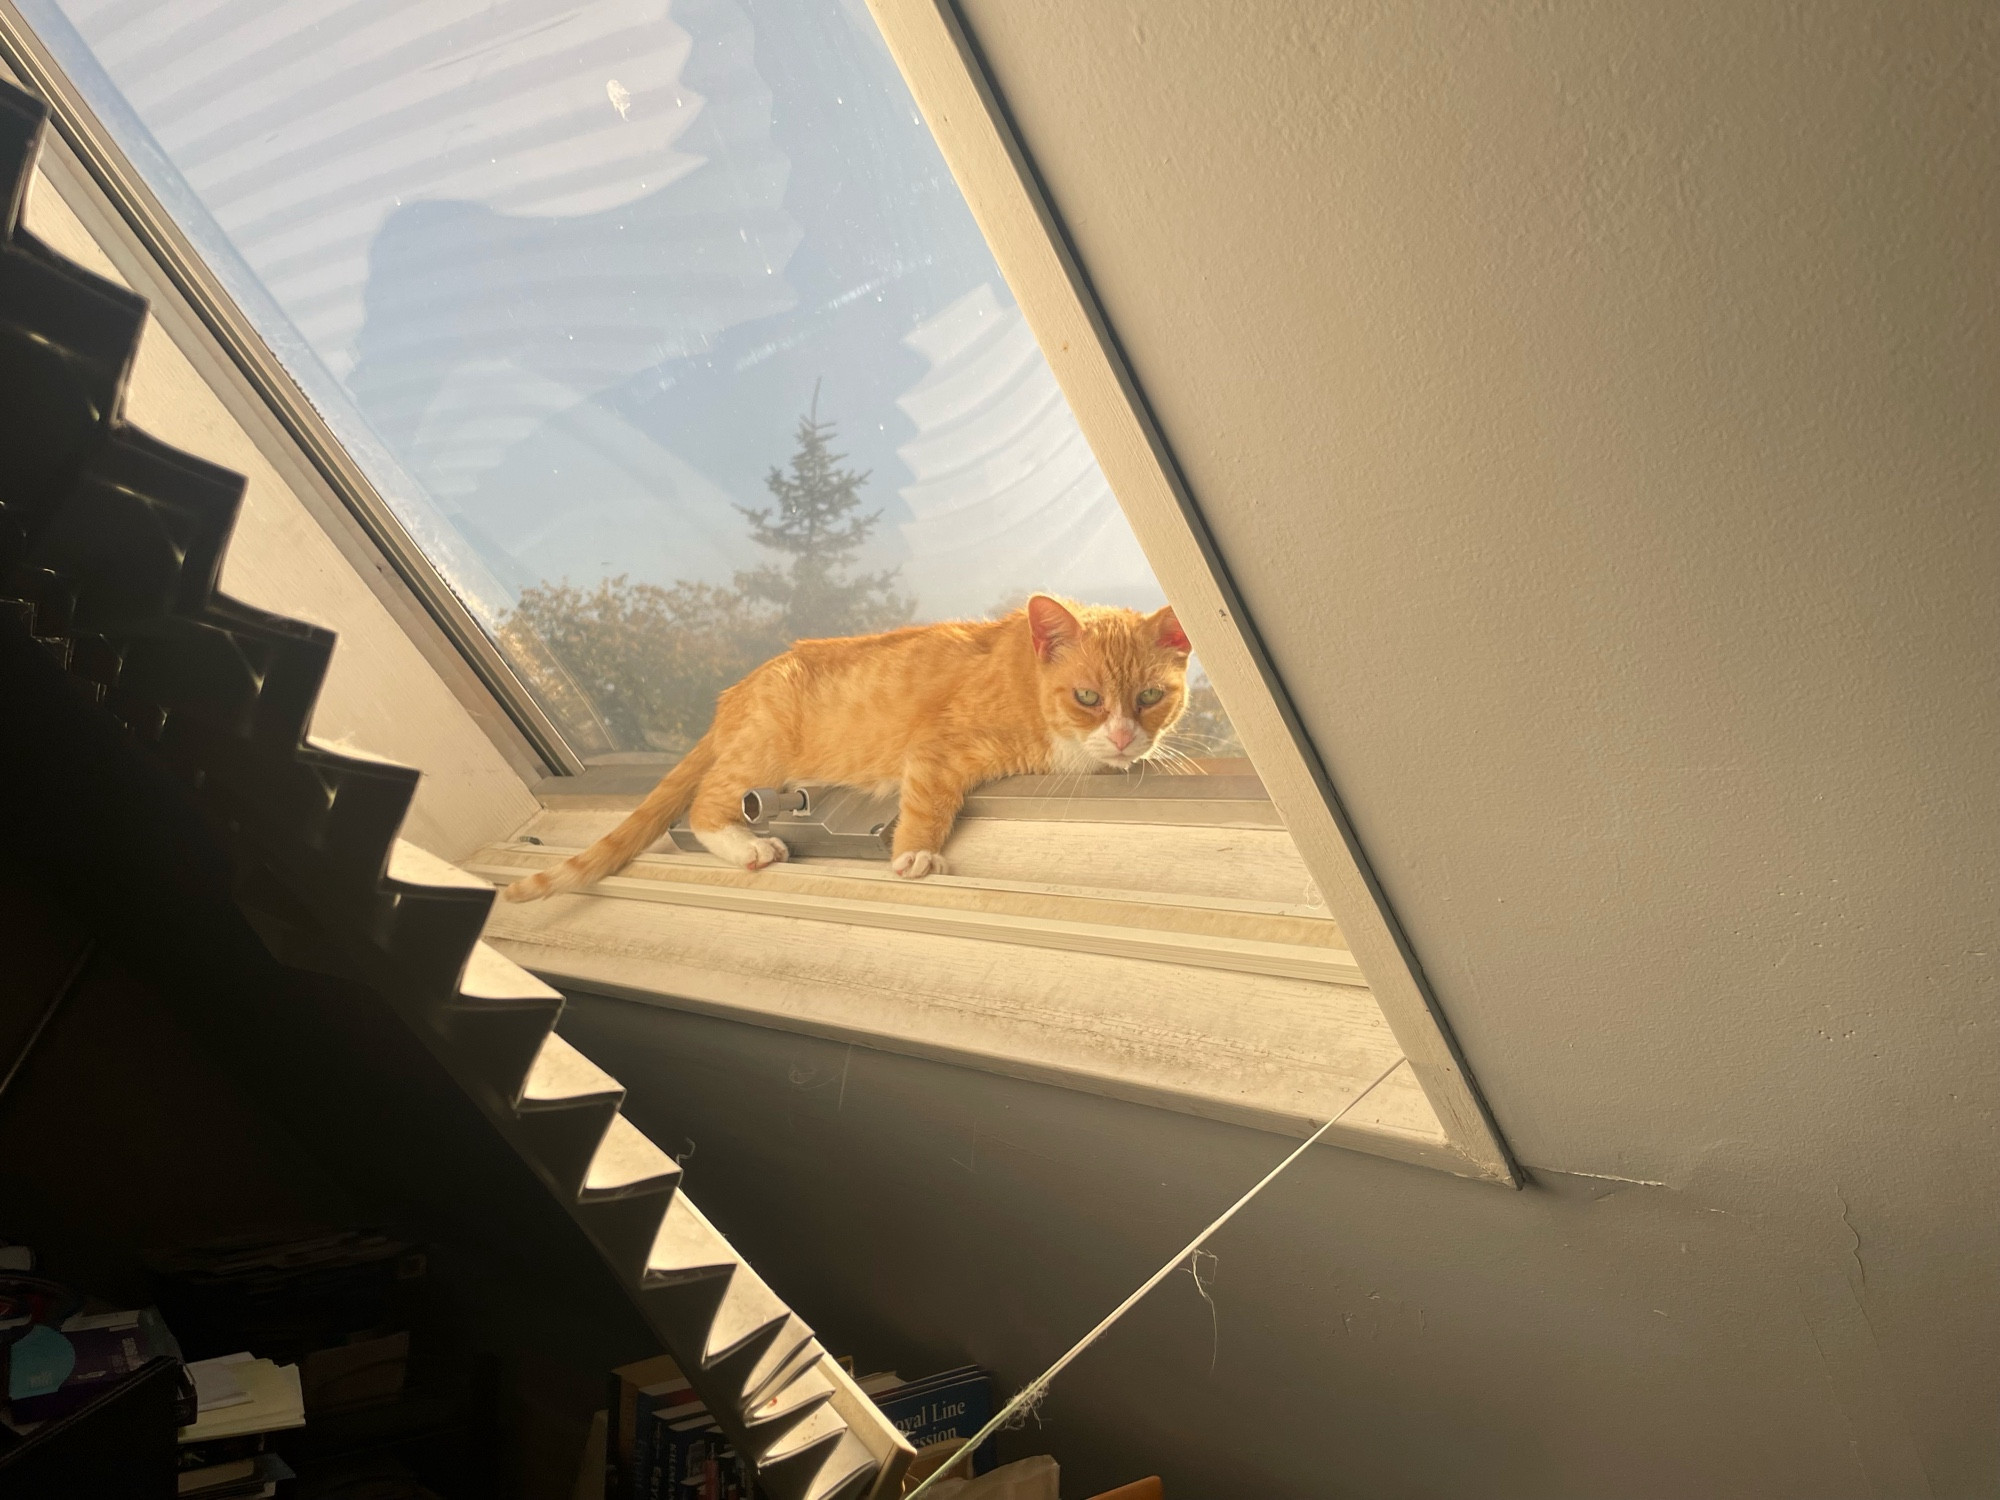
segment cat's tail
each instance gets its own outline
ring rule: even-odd
[[[699,783],[716,758],[711,735],[705,735],[622,823],[596,842],[555,867],[517,880],[502,891],[503,900],[523,902],[585,887],[625,867],[660,836],[691,805]]]

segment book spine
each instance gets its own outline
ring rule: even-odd
[[[701,1434],[695,1430],[683,1430],[675,1434],[675,1484],[671,1500],[699,1500],[700,1457],[702,1442]]]
[[[684,1425],[672,1434],[671,1489],[660,1500],[702,1500],[703,1456],[706,1441],[698,1423]]]
[[[723,1460],[723,1439],[720,1434],[710,1434],[705,1445],[704,1469],[705,1493],[713,1500],[726,1500],[725,1487],[725,1470]]]
[[[625,1383],[615,1372],[609,1378],[606,1424],[606,1466],[604,1493],[608,1500],[628,1500],[626,1476],[629,1466],[621,1441],[621,1435],[627,1425]]]
[[[655,1414],[646,1410],[643,1401],[636,1416],[630,1482],[624,1500],[655,1500],[660,1490],[657,1469],[659,1458],[659,1426]]]
[[[681,1437],[665,1424],[659,1424],[656,1429],[652,1464],[656,1488],[651,1500],[678,1500]]]

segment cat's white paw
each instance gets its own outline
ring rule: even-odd
[[[891,863],[892,872],[898,876],[913,879],[922,878],[928,875],[948,873],[946,863],[942,855],[934,851],[924,850],[913,850],[895,856]]]
[[[772,837],[754,836],[749,839],[749,848],[745,860],[745,867],[752,870],[761,869],[771,864],[788,860],[789,848],[782,840]]]
[[[727,863],[754,871],[789,858],[789,847],[777,838],[753,835],[741,824],[713,830],[696,830],[697,837],[710,852]]]

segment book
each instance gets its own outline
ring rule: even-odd
[[[991,1374],[976,1366],[964,1366],[881,1392],[871,1397],[884,1415],[919,1452],[944,1443],[962,1443],[972,1437],[993,1415]],[[997,1462],[991,1438],[971,1458],[969,1472],[975,1475],[989,1471]]]
[[[641,1389],[651,1384],[680,1378],[679,1369],[670,1357],[658,1356],[614,1367],[610,1372],[607,1408],[607,1462],[614,1465],[629,1459],[638,1416],[637,1403]],[[607,1486],[607,1494],[617,1494],[617,1487]]]
[[[634,1446],[646,1465],[640,1500],[751,1500],[756,1494],[753,1465],[737,1451],[703,1403],[692,1395],[677,1405],[656,1409],[648,1419],[649,1431],[642,1432]]]
[[[607,1423],[607,1496],[615,1500],[758,1500],[754,1466],[732,1444],[672,1361],[663,1357],[618,1367],[612,1371]],[[993,1411],[991,1374],[970,1364],[906,1383],[894,1371],[879,1371],[856,1380],[895,1427],[919,1450],[933,1449],[932,1459],[943,1462],[949,1446],[960,1445],[989,1420]],[[968,1466],[972,1474],[985,1474],[996,1465],[991,1441],[977,1449]],[[854,1363],[845,1357],[839,1361],[851,1376]]]
[[[193,1441],[183,1440],[180,1446],[178,1468],[182,1471],[219,1465],[247,1458],[253,1458],[265,1451],[266,1435],[261,1432]]]
[[[672,1404],[658,1404],[645,1409],[645,1425],[635,1448],[635,1460],[642,1480],[637,1500],[651,1500],[655,1494],[671,1494],[679,1478],[677,1453],[685,1445],[676,1435],[708,1422],[709,1418],[705,1404],[684,1391]]]
[[[177,1492],[184,1495],[207,1490],[220,1486],[236,1484],[255,1475],[257,1467],[254,1457],[246,1457],[200,1468],[181,1470],[177,1478]]]
[[[702,1489],[705,1482],[709,1433],[715,1425],[705,1406],[698,1402],[688,1403],[694,1408],[678,1420],[669,1420],[667,1411],[655,1415],[655,1441],[652,1457],[652,1488],[647,1500],[704,1500]],[[670,1410],[687,1411],[687,1406]]]
[[[607,1410],[605,1495],[612,1500],[642,1500],[648,1468],[644,1450],[650,1440],[651,1411],[690,1387],[670,1357],[660,1356],[616,1367],[611,1371]]]
[[[756,1493],[753,1466],[738,1455],[719,1426],[710,1419],[698,1427],[690,1422],[675,1435],[673,1472],[678,1475],[673,1500],[749,1500]],[[663,1489],[662,1500],[668,1500]]]
[[[273,1494],[277,1483],[294,1478],[294,1473],[279,1454],[260,1453],[219,1464],[181,1471],[177,1481],[177,1494],[190,1500],[229,1500]]]
[[[181,1350],[156,1310],[144,1309],[66,1318],[60,1325],[34,1323],[7,1347],[7,1396],[15,1422],[30,1423],[60,1418],[88,1404],[100,1391],[126,1378],[157,1357],[180,1359]]]

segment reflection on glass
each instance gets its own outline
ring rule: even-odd
[[[1009,609],[1035,589],[1151,609],[1161,592],[861,0],[29,0],[29,17],[428,554],[582,753],[680,750],[701,733],[716,691],[793,639]],[[1181,741],[1192,754],[1238,753],[1210,693]]]

